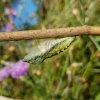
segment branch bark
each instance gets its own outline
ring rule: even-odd
[[[62,28],[51,29],[37,30],[20,31],[14,32],[1,32],[0,35],[0,41],[10,41],[14,40],[12,41],[21,40],[36,39],[53,38],[60,38],[72,36],[76,36],[89,35],[96,35],[100,36],[100,27],[88,26],[82,26],[78,27],[74,27]]]

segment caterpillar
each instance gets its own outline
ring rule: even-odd
[[[38,46],[34,47],[30,53],[24,57],[23,61],[25,61],[33,64],[42,63],[45,59],[50,58],[53,56],[54,56],[62,52],[69,47],[71,43],[75,40],[75,37],[65,37],[67,38],[55,39],[51,40],[47,40],[39,44]]]

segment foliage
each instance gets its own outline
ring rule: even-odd
[[[98,36],[92,37],[94,36],[84,36],[80,37],[75,37],[77,38],[75,42],[71,45],[67,51],[57,56],[47,60],[43,63],[40,65],[30,65],[29,73],[26,77],[20,78],[16,80],[16,79],[9,78],[4,81],[3,80],[0,84],[0,94],[4,96],[7,96],[13,98],[19,98],[23,100],[76,100],[94,100],[99,98],[100,90],[100,85],[99,87],[100,81],[100,37]],[[100,5],[99,7],[100,1],[98,0],[47,0],[43,0],[43,2],[40,0],[35,0],[38,5],[39,9],[37,13],[39,22],[37,28],[43,28],[41,29],[48,28],[68,27],[72,26],[91,25],[97,26],[96,25],[100,26]],[[30,41],[27,42],[23,41],[21,42],[17,42],[17,46],[16,44],[7,44],[0,46],[0,57],[1,65],[5,66],[6,61],[11,60],[16,61],[24,57],[26,53],[30,52],[31,46],[29,45],[33,45],[32,46],[37,43],[35,43]]]

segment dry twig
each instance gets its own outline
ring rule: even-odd
[[[37,30],[20,31],[14,32],[1,32],[0,35],[0,41],[8,41],[15,40],[13,41],[18,40],[22,40],[33,39],[37,39],[52,38],[61,38],[70,36],[74,36],[89,35],[100,35],[100,27],[88,26],[81,26],[79,27],[73,27],[63,28],[51,29]]]

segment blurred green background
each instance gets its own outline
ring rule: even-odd
[[[12,98],[24,100],[100,100],[100,36],[80,36],[82,37],[77,36],[76,38],[77,38],[75,42],[64,52],[59,55],[49,59],[45,60],[42,64],[38,65],[30,65],[29,71],[27,76],[17,79],[7,78],[7,79],[0,82],[0,95]],[[35,29],[58,28],[76,26],[90,25],[93,26],[100,26],[100,0],[19,0],[1,0],[0,3],[0,31],[9,31],[7,32],[13,31],[24,30]],[[21,59],[28,53],[30,52],[31,48],[38,44],[40,42],[45,40],[27,40],[29,41],[5,42],[0,42],[0,66],[5,66],[7,62],[12,61],[16,62]],[[27,2],[32,2],[30,3],[25,3]]]

